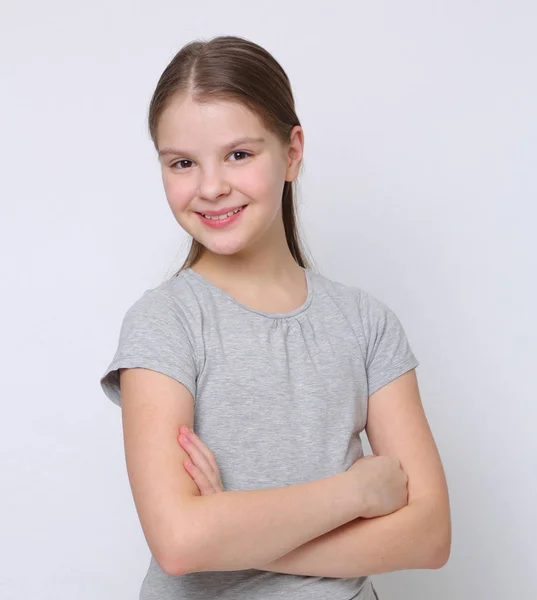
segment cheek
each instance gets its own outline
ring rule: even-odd
[[[278,169],[272,164],[265,164],[261,163],[254,165],[249,169],[244,171],[236,185],[237,189],[247,196],[254,200],[263,201],[279,200],[281,196],[283,176],[278,173]]]
[[[188,208],[195,193],[195,186],[184,177],[182,181],[177,178],[168,178],[163,177],[163,182],[165,194],[168,202],[173,212],[180,212]]]

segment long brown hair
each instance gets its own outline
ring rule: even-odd
[[[150,136],[157,151],[157,127],[161,115],[174,98],[187,93],[195,102],[233,100],[242,103],[260,118],[268,130],[273,132],[285,145],[289,142],[291,129],[300,123],[295,111],[294,99],[289,79],[281,66],[269,52],[260,46],[244,38],[233,36],[219,36],[207,41],[195,40],[184,46],[174,57],[162,73],[151,100],[148,113],[148,123]],[[294,181],[285,181],[282,196],[282,214],[286,238],[290,252],[298,265],[305,268],[311,268],[311,259],[307,255],[297,227]],[[193,238],[187,258],[175,276],[182,270],[195,264],[204,251],[204,246]]]

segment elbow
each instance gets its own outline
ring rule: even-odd
[[[202,570],[198,558],[200,556],[199,547],[200,533],[199,529],[194,526],[198,521],[193,515],[194,507],[189,507],[184,510],[183,514],[187,514],[187,518],[181,518],[176,527],[172,526],[168,527],[156,551],[151,553],[164,573],[171,576],[177,577]]]
[[[431,553],[430,561],[427,567],[434,570],[439,569],[445,566],[449,560],[451,550],[450,545],[446,544],[439,548],[433,553]]]
[[[449,560],[451,551],[451,541],[452,533],[450,509],[447,499],[441,502],[436,497],[432,497],[415,502],[415,507],[420,516],[419,518],[421,534],[421,541],[419,555],[415,557],[415,564],[414,568],[435,570],[444,567]]]
[[[449,519],[447,520],[440,529],[440,531],[433,538],[426,568],[433,569],[439,569],[445,566],[449,560],[451,551],[451,525]]]
[[[182,567],[182,561],[178,560],[175,556],[169,555],[153,555],[160,568],[165,574],[170,576],[177,577],[184,575],[184,570]]]
[[[440,547],[434,549],[430,554],[425,568],[429,569],[434,570],[440,569],[446,565],[449,559],[450,555],[450,545],[445,544]]]
[[[189,548],[169,549],[153,555],[156,561],[163,572],[170,576],[177,577],[192,573],[199,571],[192,546]]]

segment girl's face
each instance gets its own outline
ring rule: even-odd
[[[285,240],[281,209],[284,182],[296,179],[302,155],[303,137],[301,128],[297,125],[291,133],[291,143],[285,147],[276,136],[265,128],[261,120],[247,108],[237,102],[227,101],[199,104],[186,96],[172,103],[163,113],[158,125],[157,137],[163,182],[168,203],[180,226],[212,253],[231,255],[253,247],[258,242],[278,243]],[[240,208],[239,214],[216,228],[213,220],[207,220],[204,214],[216,215]]]

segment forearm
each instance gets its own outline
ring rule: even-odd
[[[255,568],[261,570],[300,575],[341,578],[363,576],[408,569],[438,568],[444,564],[449,553],[450,524],[430,501],[417,501],[389,515],[372,519],[356,519],[316,538],[293,550],[289,553],[269,563],[259,563]]]
[[[290,552],[296,548],[358,517],[362,510],[358,495],[349,492],[348,473],[344,472],[325,478],[306,483],[262,490],[226,491],[216,494],[194,497],[189,508],[188,529],[184,536],[181,566],[181,574],[193,572],[239,570],[254,568],[259,564],[266,564]]]

